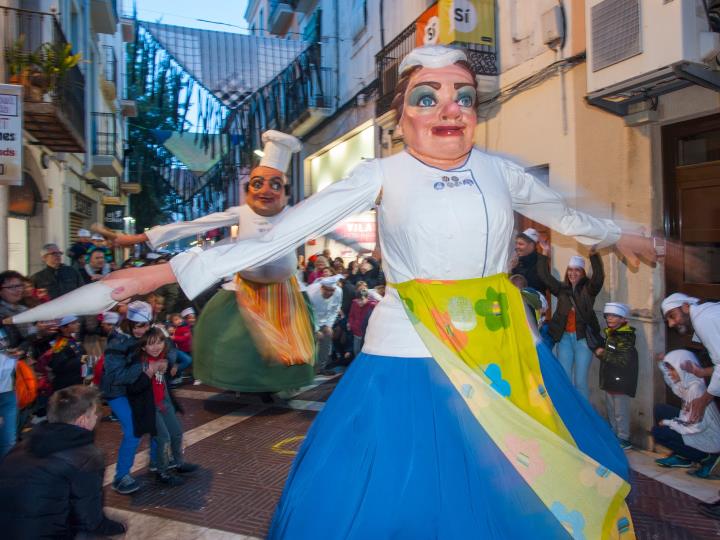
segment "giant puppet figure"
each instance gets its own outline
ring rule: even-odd
[[[275,260],[238,272],[211,298],[202,311],[193,333],[193,375],[207,384],[225,389],[246,392],[274,392],[302,387],[313,382],[314,336],[311,315],[294,276],[297,265],[295,251],[291,249]],[[262,134],[263,152],[260,164],[251,171],[249,180],[244,186],[246,196],[244,204],[191,221],[161,225],[137,235],[113,235],[114,244],[124,246],[147,242],[154,249],[166,243],[221,227],[238,226],[237,240],[256,238],[269,231],[285,211],[290,187],[285,174],[293,154],[301,149],[301,142],[294,136],[269,129]]]
[[[627,461],[611,431],[573,387],[549,352],[529,331],[519,291],[509,281],[506,273],[513,230],[513,209],[587,245],[616,246],[622,254],[636,262],[638,256],[655,258],[649,239],[624,234],[611,220],[598,219],[568,207],[562,198],[512,162],[472,147],[476,122],[476,80],[462,51],[440,46],[417,48],[403,60],[395,105],[406,149],[394,156],[362,162],[344,179],[283,213],[270,232],[261,237],[175,257],[169,265],[120,271],[105,281],[105,302],[154,289],[176,279],[191,298],[221,278],[275,258],[312,235],[319,235],[347,216],[377,206],[380,242],[388,288],[371,316],[364,346],[312,426],[294,464],[270,528],[269,538],[417,539],[494,538],[631,538],[635,534],[624,499],[629,490]],[[307,512],[320,501],[321,512]]]

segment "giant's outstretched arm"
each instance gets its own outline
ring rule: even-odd
[[[259,238],[243,240],[233,244],[213,247],[204,251],[196,249],[185,252],[175,257],[170,263],[139,268],[125,269],[113,272],[100,281],[85,286],[13,317],[14,323],[53,319],[70,314],[95,314],[110,308],[117,301],[141,294],[146,294],[165,284],[178,281],[188,297],[192,298],[222,278],[249,267],[272,261],[280,254],[286,253],[309,237],[321,235],[331,229],[343,218],[372,208],[381,187],[381,175],[378,163],[374,161],[366,161],[357,166],[348,178],[333,184],[327,188],[283,213],[271,231]]]
[[[499,159],[499,164],[510,191],[514,210],[553,229],[561,234],[574,237],[583,244],[604,247],[613,245],[631,266],[637,266],[640,259],[653,264],[657,258],[651,239],[633,234],[624,234],[618,225],[610,219],[597,218],[568,206],[564,197],[539,181],[521,167],[509,161]]]

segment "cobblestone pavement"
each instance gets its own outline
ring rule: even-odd
[[[315,416],[337,384],[337,378],[301,392],[292,400],[283,404],[263,404],[256,396],[225,392],[205,386],[186,386],[176,393],[186,413],[181,417],[187,439],[186,460],[201,465],[201,470],[189,477],[184,485],[169,489],[157,486],[141,460],[135,473],[144,488],[129,497],[119,495],[106,486],[106,505],[134,524],[127,536],[134,538],[180,538],[184,540],[207,538],[261,538],[265,535],[296,451]],[[720,521],[705,518],[696,511],[698,499],[637,472],[633,472],[633,496],[630,502],[638,540],[686,540],[720,538]],[[110,465],[116,458],[120,432],[118,424],[102,422],[97,435],[98,444],[106,451]],[[165,534],[157,536],[158,526]]]

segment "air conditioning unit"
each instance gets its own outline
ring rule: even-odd
[[[632,104],[694,84],[720,90],[720,74],[716,58],[720,51],[720,34],[711,31],[709,20],[702,1],[694,0],[587,0],[586,5],[586,27],[588,31],[588,66],[587,73],[588,101],[617,114],[627,115]]]

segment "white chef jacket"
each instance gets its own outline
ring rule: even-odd
[[[608,245],[617,241],[622,231],[610,220],[598,219],[568,207],[562,197],[512,162],[483,152],[475,148],[461,167],[446,171],[425,164],[404,151],[391,157],[361,162],[347,177],[288,210],[270,232],[257,239],[178,255],[170,263],[185,293],[191,298],[224,276],[251,265],[261,264],[281,252],[300,244],[308,237],[322,234],[346,216],[370,209],[383,191],[378,211],[379,234],[385,275],[390,284],[417,278],[434,279],[463,279],[494,275],[506,270],[514,224],[513,209],[563,234],[575,236],[581,243]],[[383,299],[374,310],[370,320],[363,351],[373,354],[406,357],[426,357],[431,355],[412,327],[395,289],[389,286]]]
[[[332,296],[326,299],[322,295],[320,282],[318,281],[307,287],[306,291],[312,305],[315,318],[315,331],[318,331],[323,325],[332,328],[339,315],[343,296],[342,289],[336,286]]]
[[[690,305],[690,316],[695,333],[693,340],[697,342],[701,342],[708,351],[711,359],[714,365],[714,370],[707,391],[714,396],[720,396],[720,303],[707,302],[702,304]]]
[[[261,236],[270,230],[286,209],[274,216],[269,217],[261,216],[253,211],[248,205],[229,207],[225,212],[218,212],[187,222],[172,223],[154,227],[146,232],[150,244],[154,249],[161,245],[175,240],[202,233],[217,228],[238,225],[238,232],[237,241]],[[264,264],[245,269],[240,274],[243,278],[260,283],[273,283],[285,281],[295,272],[297,265],[297,259],[294,249],[289,251],[283,256]],[[225,288],[234,289],[234,283],[228,283]]]

